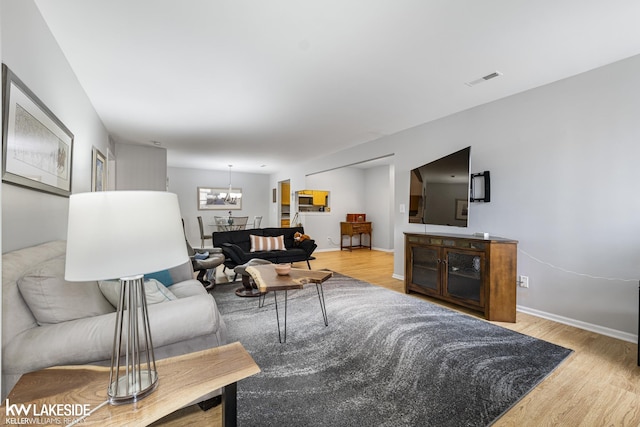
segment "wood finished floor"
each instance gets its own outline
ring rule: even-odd
[[[637,345],[518,312],[516,324],[493,322],[504,327],[572,349],[574,353],[544,381],[497,421],[493,426],[572,426],[640,426],[640,369],[636,362]],[[312,262],[312,269],[325,268],[399,292],[404,292],[404,282],[391,277],[393,272],[393,254],[379,251],[356,250],[352,252],[338,251],[316,253],[316,260]],[[154,426],[195,426],[204,425],[221,426],[221,411],[219,406],[203,413],[196,405],[184,409],[154,424]],[[411,294],[413,296],[452,308],[457,308],[427,297]],[[478,317],[473,311],[458,310]],[[307,268],[303,263],[295,267]]]

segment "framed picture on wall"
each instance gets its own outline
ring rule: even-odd
[[[198,210],[238,210],[242,208],[242,189],[238,188],[226,188],[204,187],[198,187]]]
[[[93,147],[92,150],[92,175],[91,190],[95,192],[96,191],[103,191],[107,190],[107,169],[106,158],[97,148]]]
[[[115,182],[116,178],[116,158],[110,146],[109,148],[108,146],[106,156],[106,183],[105,190],[115,190],[116,188]]]
[[[468,201],[463,199],[456,199],[455,214],[455,219],[458,220],[464,220],[468,219]]]
[[[74,136],[64,125],[42,102],[35,94],[28,89],[6,65],[2,63],[3,95],[2,144],[3,150],[2,181],[40,191],[67,197],[71,194],[73,142]]]

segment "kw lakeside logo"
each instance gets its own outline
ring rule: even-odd
[[[88,416],[91,413],[90,404],[67,404],[63,403],[57,404],[43,404],[39,405],[33,404],[11,404],[8,398],[5,402],[5,425],[64,425],[75,422],[80,418]]]

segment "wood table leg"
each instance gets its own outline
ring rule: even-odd
[[[225,427],[237,427],[237,382],[233,382],[223,388],[222,397],[222,425]]]

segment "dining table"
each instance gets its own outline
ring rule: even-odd
[[[244,230],[246,227],[246,221],[235,221],[234,218],[236,217],[222,217],[218,216],[214,218],[213,223],[207,224],[215,231],[227,231]]]

